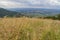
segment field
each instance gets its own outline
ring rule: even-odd
[[[60,40],[60,21],[57,20],[45,19],[31,18],[0,18],[0,40]]]

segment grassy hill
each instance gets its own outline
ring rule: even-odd
[[[0,18],[0,40],[60,40],[60,21],[57,20],[45,19],[31,18]]]

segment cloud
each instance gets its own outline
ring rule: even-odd
[[[30,7],[37,8],[60,8],[60,0],[0,0],[0,7],[9,8],[32,8]]]
[[[7,7],[5,8],[9,7],[7,8],[16,7],[22,7],[27,6],[22,3],[10,1],[1,1],[0,3],[0,7]]]

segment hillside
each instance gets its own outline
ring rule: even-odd
[[[11,17],[18,16],[16,15],[22,16],[22,14],[18,12],[6,10],[7,9],[0,8],[0,17],[9,16],[7,17]]]
[[[60,40],[60,21],[56,20],[52,20],[48,19],[50,20],[46,19],[42,19],[32,18],[0,18],[0,40]]]

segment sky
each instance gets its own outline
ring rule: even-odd
[[[0,0],[0,7],[5,8],[60,8],[60,0]]]

